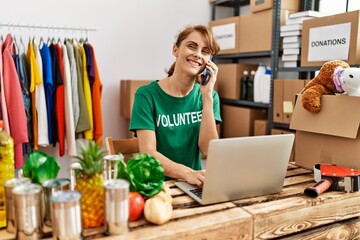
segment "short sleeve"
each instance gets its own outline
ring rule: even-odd
[[[216,124],[221,124],[222,122],[220,111],[220,101],[218,93],[215,91],[213,91],[213,106],[214,118],[216,122]]]
[[[129,130],[134,132],[136,137],[136,130],[140,129],[143,130],[151,130],[155,131],[155,119],[153,111],[154,105],[153,107],[153,102],[151,96],[151,95],[144,87],[140,87],[135,94],[131,117],[130,126]]]

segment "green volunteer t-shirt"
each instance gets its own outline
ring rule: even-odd
[[[158,84],[157,80],[139,88],[136,92],[132,112],[130,126],[130,131],[136,132],[136,130],[151,130],[155,131],[157,142],[157,150],[170,159],[176,162],[187,166],[195,170],[201,170],[200,150],[198,146],[198,140],[200,128],[200,124],[202,119],[202,97],[199,84],[195,83],[191,92],[186,97],[174,97],[169,95],[162,90]],[[213,105],[214,117],[217,124],[221,123],[219,100],[218,94],[214,91],[213,94]]]

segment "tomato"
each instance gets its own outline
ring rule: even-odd
[[[144,208],[144,204],[145,202],[143,197],[140,193],[136,192],[130,192],[129,195],[129,220],[131,221],[135,221],[139,219],[142,214]]]

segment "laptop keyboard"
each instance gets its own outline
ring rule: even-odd
[[[197,188],[195,189],[191,189],[190,192],[191,192],[201,199],[202,197],[202,188]]]

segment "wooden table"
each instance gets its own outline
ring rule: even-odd
[[[183,239],[189,240],[200,239],[270,239],[274,238],[289,239],[360,239],[360,192],[353,193],[335,192],[327,192],[314,199],[304,196],[303,191],[306,187],[314,183],[312,172],[298,167],[290,163],[283,189],[281,193],[205,206],[199,205],[175,186],[173,182],[169,182],[173,198],[173,215],[170,222],[159,226],[148,223],[145,219],[130,223],[130,230],[128,234],[120,236],[106,236],[87,232],[87,239],[95,238],[105,240],[138,239],[174,239],[178,240]],[[13,235],[7,234],[3,229],[0,233],[0,239],[12,239]]]

